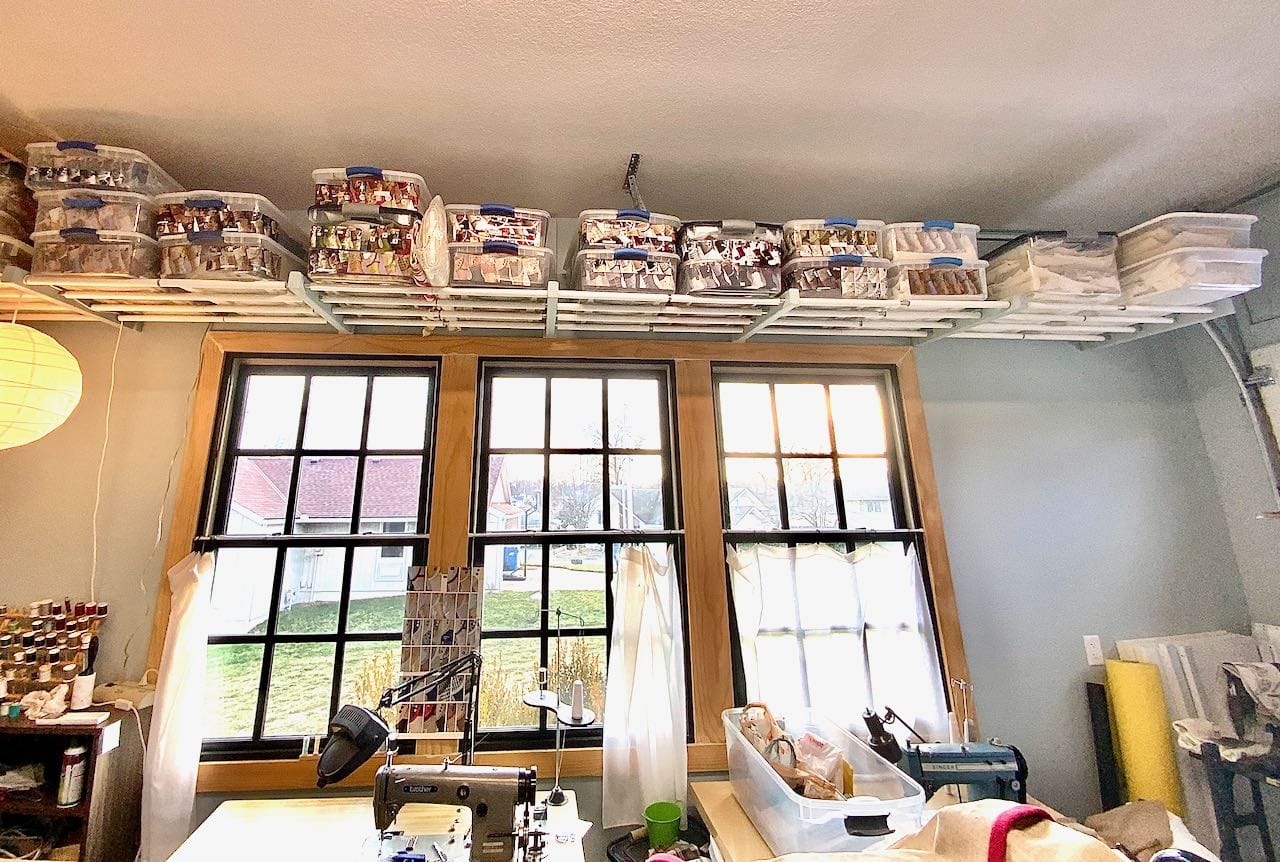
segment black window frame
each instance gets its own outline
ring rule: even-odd
[[[853,553],[859,546],[877,543],[899,543],[916,548],[933,626],[934,647],[943,655],[923,533],[918,521],[919,503],[910,460],[896,367],[889,365],[837,367],[802,364],[713,363],[712,386],[725,546],[770,545],[794,548],[802,544],[825,544],[843,547],[845,553]],[[768,459],[776,462],[780,529],[743,530],[730,527],[729,487],[725,461],[727,457]],[[851,455],[838,452],[830,395],[830,385],[871,384],[878,388],[884,416],[886,449],[884,455]],[[766,453],[727,453],[724,446],[720,382],[768,384],[775,451]],[[784,453],[781,447],[775,388],[780,383],[824,384],[831,453]],[[822,458],[832,462],[838,528],[790,528],[782,459]],[[840,458],[883,457],[889,461],[889,491],[895,526],[891,529],[849,528],[840,471]],[[725,573],[730,625],[730,648],[735,706],[747,704],[747,687],[730,570],[726,559]],[[798,622],[794,629],[771,629],[764,632],[794,634],[802,645],[806,630]],[[941,682],[949,709],[952,694],[945,678]],[[801,649],[805,696],[809,697],[809,686]],[[864,638],[861,659],[864,665],[870,667]],[[833,626],[831,632],[852,631]]]
[[[607,663],[612,644],[614,555],[622,545],[667,544],[679,586],[686,685],[687,741],[693,742],[693,720],[688,629],[688,615],[677,440],[674,363],[659,361],[563,360],[524,360],[482,359],[479,375],[472,512],[471,557],[473,565],[483,565],[486,547],[498,545],[538,546],[541,550],[541,610],[537,629],[486,630],[481,625],[481,639],[516,638],[539,639],[540,666],[549,667],[556,626],[550,610],[550,563],[552,547],[577,544],[603,544],[605,567],[605,626],[561,626],[562,637],[604,636]],[[609,446],[608,379],[657,379],[659,386],[659,454],[663,459],[663,530],[618,531],[610,528],[612,502],[609,490],[609,455],[614,454],[654,454],[653,449],[639,450]],[[491,455],[537,455],[544,458],[541,498],[541,530],[487,532],[488,488]],[[602,465],[602,530],[550,530],[550,455],[601,455]],[[539,447],[494,447],[490,445],[493,381],[496,377],[539,377],[546,380],[543,445]],[[601,379],[601,447],[551,447],[551,378]],[[540,711],[538,728],[478,728],[477,749],[488,750],[547,748],[555,743],[554,727],[548,727],[545,711]],[[604,739],[601,725],[565,730],[561,743],[566,747],[599,746]]]
[[[209,635],[208,646],[231,644],[263,645],[252,736],[204,739],[201,760],[245,760],[300,756],[312,740],[324,737],[324,727],[307,736],[263,736],[275,647],[283,643],[334,643],[334,665],[330,686],[329,715],[338,711],[346,646],[353,643],[384,643],[402,646],[403,621],[395,631],[347,632],[356,549],[393,546],[409,550],[409,566],[426,565],[439,399],[440,363],[439,357],[285,357],[245,354],[228,357],[221,383],[218,415],[198,524],[202,527],[194,545],[201,551],[228,548],[271,548],[276,550],[270,602],[263,635]],[[293,634],[276,632],[285,565],[290,548],[343,548],[344,556],[338,619],[333,633]],[[226,531],[236,458],[251,456],[294,458],[282,533],[270,535],[227,535]],[[349,533],[292,533],[302,459],[310,455],[357,458]],[[421,456],[416,532],[360,533],[363,487],[368,457]],[[243,448],[238,443],[245,410],[250,375],[300,376],[304,379],[296,437],[291,447],[275,449]],[[373,377],[427,377],[430,381],[422,449],[370,449],[368,443],[373,400]],[[360,444],[352,449],[305,448],[304,441],[312,381],[323,376],[366,377]]]

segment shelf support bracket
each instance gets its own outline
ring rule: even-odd
[[[37,294],[61,305],[90,320],[107,324],[114,327],[124,325],[136,330],[141,328],[141,324],[123,324],[117,320],[115,315],[97,311],[85,303],[64,296],[58,288],[50,286],[29,284],[25,282],[26,270],[13,266],[7,266],[0,277],[0,281],[13,287],[23,293]]]
[[[734,338],[734,342],[745,342],[775,322],[784,317],[799,305],[800,300],[799,291],[793,288],[787,291],[783,295],[781,304],[766,313],[751,324],[740,334]]]
[[[342,334],[351,334],[351,329],[334,314],[329,306],[317,297],[308,284],[302,272],[296,271],[289,274],[286,284],[289,291],[299,298],[314,312],[337,331]]]

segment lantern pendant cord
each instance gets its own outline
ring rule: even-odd
[[[98,523],[102,492],[102,480],[110,436],[110,421],[116,383],[118,353],[124,326],[120,325],[117,330],[117,335],[112,355],[109,387],[107,395],[104,423],[104,437],[96,476],[95,497],[92,518],[92,557],[90,581],[90,602],[96,602],[96,580],[99,554],[98,533]]]

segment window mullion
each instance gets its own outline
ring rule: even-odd
[[[283,575],[288,548],[278,548],[277,553],[271,595],[266,624],[259,686],[256,706],[252,739],[256,741],[262,740],[271,678],[271,671],[273,662],[278,609],[282,591]]]
[[[304,380],[299,422],[292,459],[293,467],[290,478],[290,484],[281,532],[283,534],[293,534],[293,523],[296,512],[298,490],[301,467],[301,454],[309,407],[312,377],[308,374]]]

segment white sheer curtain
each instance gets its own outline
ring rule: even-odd
[[[172,596],[168,625],[157,683],[150,735],[145,759],[142,807],[141,862],[161,862],[168,859],[189,835],[202,740],[205,672],[210,594],[214,555],[192,553],[167,572]]]
[[[791,708],[812,708],[865,736],[862,712],[869,707],[882,711],[888,705],[929,740],[946,740],[948,727],[940,664],[920,564],[914,547],[891,543],[864,545],[847,555],[825,545],[803,545],[792,549],[758,545],[727,551],[748,699],[766,701],[779,715]]]
[[[643,808],[655,801],[674,800],[684,807],[687,793],[686,698],[683,646],[683,629],[678,579],[673,571],[659,561],[648,546],[623,547],[614,586],[614,614],[605,702],[603,757],[603,827],[643,824]]]

